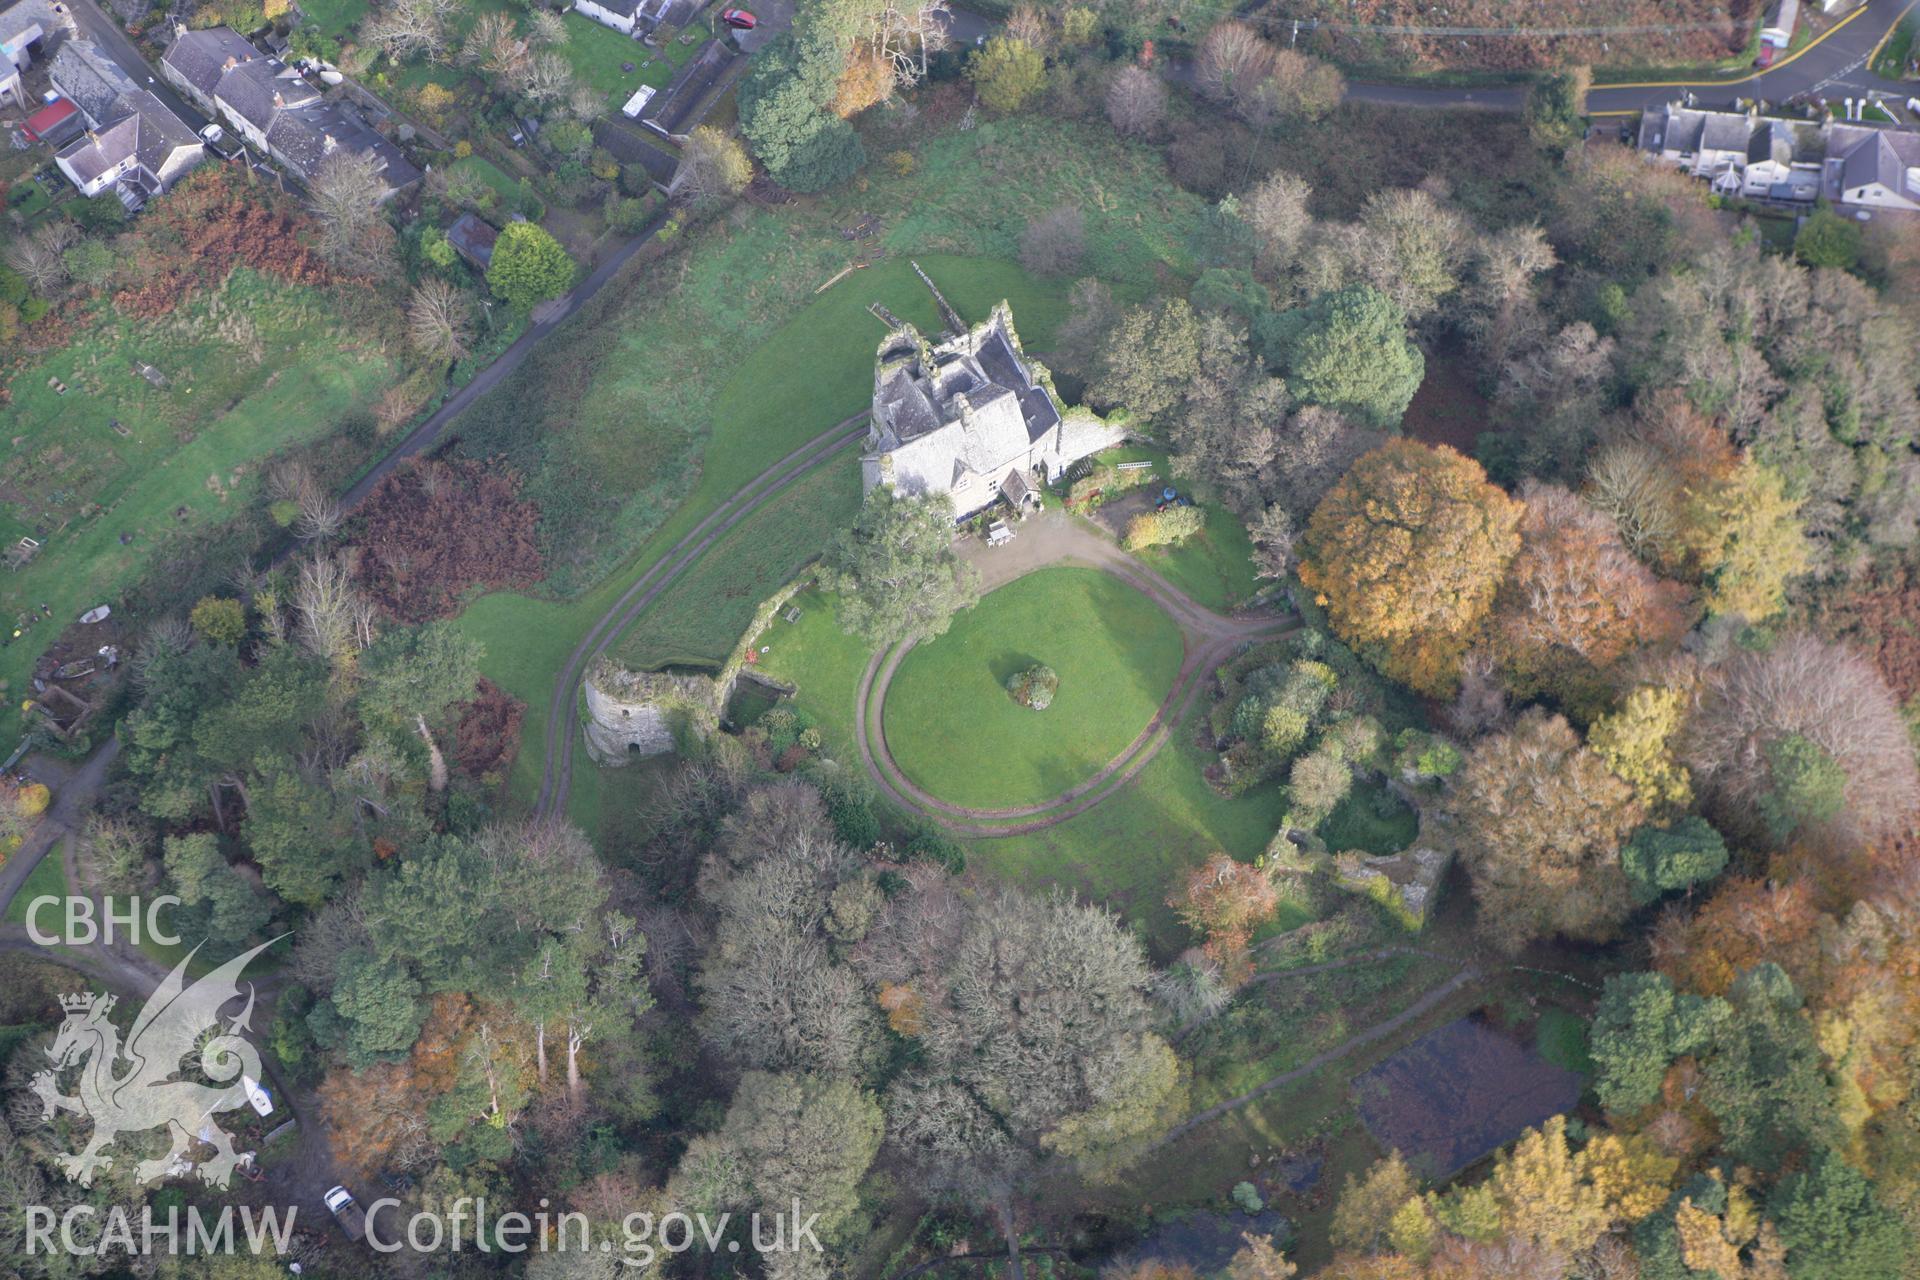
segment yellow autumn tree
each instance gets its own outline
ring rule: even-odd
[[[1418,1197],[1418,1181],[1398,1151],[1375,1163],[1363,1179],[1348,1175],[1329,1226],[1329,1240],[1337,1249],[1355,1252],[1373,1252],[1388,1244],[1395,1218],[1403,1206]]]
[[[1571,1254],[1582,1252],[1611,1227],[1611,1217],[1604,1195],[1585,1178],[1565,1139],[1565,1118],[1557,1115],[1523,1136],[1510,1151],[1499,1158],[1490,1182],[1500,1209],[1504,1234]]]
[[[1481,629],[1506,570],[1518,550],[1522,505],[1491,484],[1479,464],[1451,449],[1398,438],[1363,456],[1313,512],[1304,540],[1299,577],[1326,604],[1333,629],[1343,639],[1368,652],[1384,672],[1427,694],[1448,694],[1457,685],[1462,657]]]
[[[1662,1152],[1644,1136],[1603,1133],[1589,1141],[1574,1160],[1578,1174],[1599,1195],[1615,1227],[1640,1222],[1665,1204],[1680,1162]]]
[[[1639,801],[1651,812],[1684,809],[1692,800],[1691,775],[1678,758],[1674,746],[1685,716],[1686,694],[1680,689],[1646,685],[1630,693],[1618,710],[1597,720],[1590,728],[1588,743],[1615,775],[1632,786]]]
[[[1752,621],[1764,621],[1784,609],[1786,582],[1811,568],[1809,545],[1798,515],[1800,503],[1787,496],[1781,475],[1746,455],[1731,473],[1689,492],[1685,505],[1683,540],[1703,581],[1705,606],[1715,614],[1738,614]]]

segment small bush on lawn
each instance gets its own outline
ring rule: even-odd
[[[1051,668],[1043,664],[1036,664],[1010,678],[1007,684],[1008,691],[1015,701],[1021,705],[1037,711],[1044,710],[1051,705],[1059,686],[1059,677]]]

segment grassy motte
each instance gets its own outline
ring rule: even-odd
[[[948,633],[907,653],[888,691],[883,716],[889,746],[902,773],[931,794],[955,804],[989,809],[1041,802],[1085,780],[1114,758],[1146,727],[1180,670],[1183,643],[1178,626],[1148,597],[1101,570],[1055,567],[1030,574],[987,595],[977,606],[958,615]],[[1020,705],[1005,691],[1009,677],[1041,662],[1057,671],[1061,684],[1051,707],[1039,712]]]

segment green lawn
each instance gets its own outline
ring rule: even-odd
[[[1057,825],[1027,835],[967,841],[969,866],[1035,892],[1057,885],[1118,911],[1140,930],[1160,963],[1169,960],[1192,941],[1165,902],[1179,875],[1202,863],[1216,849],[1248,862],[1264,852],[1286,807],[1278,786],[1266,785],[1233,799],[1223,798],[1208,785],[1202,772],[1212,757],[1191,744],[1197,721],[1190,716],[1132,782],[1086,812]],[[1284,904],[1278,926],[1287,929],[1311,920],[1311,913],[1294,901]]]
[[[1199,604],[1220,612],[1228,612],[1248,600],[1260,586],[1251,561],[1252,545],[1244,524],[1224,507],[1208,502],[1202,505],[1205,522],[1202,532],[1181,545],[1150,548],[1135,554]]]
[[[32,902],[44,897],[66,897],[69,893],[64,867],[64,842],[51,848],[29,874],[7,906],[4,919],[7,924],[25,925]],[[48,908],[41,911],[37,924],[43,933],[60,933],[64,917],[60,909]]]
[[[576,79],[603,94],[616,111],[642,84],[662,89],[705,40],[704,32],[694,42],[683,44],[676,38],[659,49],[651,49],[634,39],[570,10],[562,16],[569,38],[559,49],[573,68]],[[630,63],[636,66],[634,72],[623,72],[622,65]]]
[[[1907,63],[1912,56],[1916,33],[1920,26],[1912,15],[1902,18],[1879,51],[1870,69],[1876,74],[1891,79],[1903,79],[1907,74]]]
[[[504,218],[508,213],[518,210],[524,197],[531,190],[483,156],[471,155],[453,161],[449,168],[450,173],[465,173],[477,178],[493,192],[497,203],[496,207],[482,211],[497,219]]]
[[[304,20],[322,33],[337,39],[352,34],[369,9],[369,0],[299,0],[298,7]]]
[[[842,456],[820,466],[721,538],[637,620],[612,648],[616,658],[633,669],[652,670],[671,664],[718,666],[730,654],[762,601],[820,552],[830,535],[853,520],[860,506],[862,480],[852,456]]]
[[[799,622],[776,621],[764,640],[770,650],[761,661],[762,672],[795,686],[794,701],[811,715],[821,732],[827,754],[837,760],[850,763],[859,760],[853,740],[854,709],[859,683],[872,654],[865,640],[849,634],[841,627],[834,597],[812,589],[795,597],[792,604],[802,610]]]
[[[977,606],[956,616],[948,633],[909,651],[887,693],[883,712],[887,740],[901,772],[929,793],[952,803],[987,809],[1042,802],[1085,780],[1115,757],[1144,730],[1178,674],[1183,652],[1180,628],[1151,599],[1102,570],[1054,567],[1031,574],[986,595]],[[1015,703],[1003,687],[1008,679],[1036,662],[1052,667],[1061,680],[1053,706],[1038,712]]]
[[[0,466],[0,542],[31,535],[45,544],[36,559],[20,572],[0,575],[0,625],[47,603],[54,618],[0,651],[0,676],[18,688],[63,623],[99,603],[116,602],[168,534],[227,518],[250,501],[259,482],[257,460],[335,429],[351,411],[368,405],[391,379],[392,367],[376,334],[349,329],[315,290],[272,280],[241,268],[224,284],[160,321],[141,321],[117,313],[108,300],[97,301],[69,344],[31,364],[12,380],[7,433],[14,441]],[[151,362],[169,382],[158,388],[132,372],[135,360]],[[68,387],[62,396],[50,377]]]

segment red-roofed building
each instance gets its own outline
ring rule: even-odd
[[[33,112],[25,122],[25,132],[31,138],[57,146],[77,136],[85,129],[86,123],[74,101],[61,97]]]

